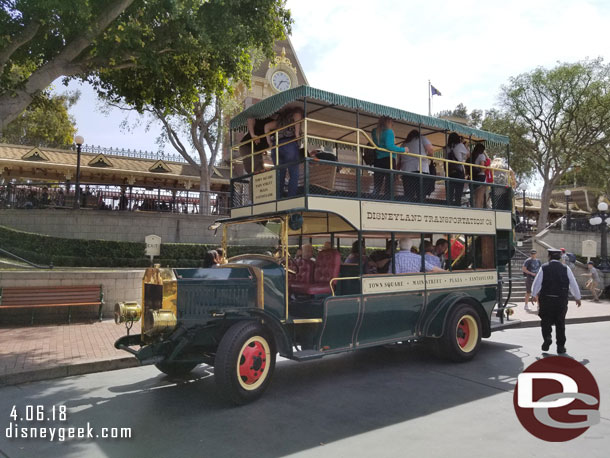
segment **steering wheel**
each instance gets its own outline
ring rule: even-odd
[[[288,262],[286,266],[286,260],[287,259],[283,258],[279,261],[279,264],[283,266],[285,268],[286,272],[293,275],[297,275],[299,271],[299,269],[298,264],[297,264],[295,259],[290,255],[288,255]]]

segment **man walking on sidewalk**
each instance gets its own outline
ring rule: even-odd
[[[541,264],[540,260],[537,259],[537,252],[534,248],[530,252],[530,257],[526,259],[522,267],[523,274],[525,278],[526,291],[525,298],[525,310],[530,311],[529,305],[530,297],[532,290],[532,285],[535,278],[540,268]]]
[[[592,293],[594,302],[600,302],[599,297],[601,290],[600,286],[601,280],[599,275],[599,271],[594,267],[594,263],[590,260],[587,265],[588,265],[589,272],[581,275],[592,277],[587,282],[585,286]]]
[[[565,318],[567,312],[568,296],[568,289],[576,300],[577,307],[581,306],[581,298],[580,291],[572,271],[565,265],[561,263],[561,250],[548,249],[549,261],[543,265],[536,276],[532,288],[532,295],[539,304],[539,315],[541,319],[541,329],[543,338],[542,351],[548,351],[552,342],[552,325],[555,325],[557,350],[558,354],[566,353]]]

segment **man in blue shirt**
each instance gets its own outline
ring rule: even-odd
[[[568,296],[568,290],[574,296],[577,306],[581,306],[581,297],[579,287],[571,270],[561,263],[561,250],[548,249],[549,261],[543,265],[536,276],[532,286],[532,293],[534,300],[539,303],[539,315],[541,319],[541,327],[543,339],[542,351],[548,351],[552,342],[552,325],[555,325],[557,350],[558,354],[566,353],[565,318],[567,312]]]
[[[410,252],[413,245],[412,239],[406,237],[400,240],[400,251],[394,255],[394,264],[396,268],[395,273],[405,273],[422,272],[422,258],[420,254]],[[429,261],[425,260],[425,272],[442,272],[442,269],[430,263]]]
[[[530,312],[529,303],[531,292],[532,285],[535,277],[539,270],[541,265],[541,261],[537,259],[537,253],[535,249],[530,250],[530,257],[526,259],[522,267],[523,274],[525,278],[526,289],[525,300],[525,310]]]

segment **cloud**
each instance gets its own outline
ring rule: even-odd
[[[603,2],[555,0],[499,2],[474,0],[433,2],[310,0],[289,2],[295,21],[292,40],[311,85],[322,89],[422,113],[427,113],[427,86],[428,78],[443,93],[443,97],[434,97],[433,111],[453,108],[460,102],[468,107],[487,109],[495,105],[500,86],[508,82],[509,78],[539,66],[551,67],[558,61],[577,61],[587,57],[608,56],[605,33],[610,16],[610,8]]]

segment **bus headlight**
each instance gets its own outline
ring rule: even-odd
[[[172,331],[177,326],[177,319],[175,314],[170,310],[161,309],[157,310],[148,310],[146,313],[146,320],[148,324],[148,328],[143,332],[148,336],[152,336]]]
[[[142,312],[142,309],[139,303],[135,302],[120,302],[115,304],[114,311],[114,315],[115,323],[119,324],[131,321],[132,322],[136,322],[140,320]]]

